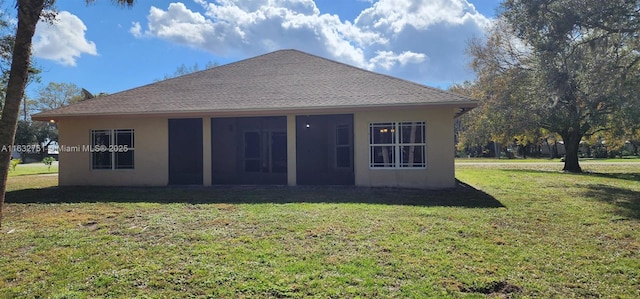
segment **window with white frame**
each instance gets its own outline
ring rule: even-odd
[[[134,169],[134,129],[116,129],[112,130],[108,129],[106,130],[91,130],[91,168],[95,170]]]
[[[426,168],[426,125],[424,121],[420,122],[397,122],[375,123],[370,123],[370,168]]]

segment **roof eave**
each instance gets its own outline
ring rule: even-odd
[[[76,113],[54,114],[44,112],[33,115],[31,120],[42,121],[56,121],[61,119],[95,117],[111,117],[115,118],[130,117],[185,117],[197,115],[226,116],[249,116],[295,114],[314,114],[343,113],[361,111],[383,110],[390,109],[396,110],[410,108],[441,108],[448,107],[460,109],[463,113],[477,106],[477,101],[458,101],[456,102],[418,103],[397,104],[391,105],[387,104],[362,106],[350,105],[309,107],[279,107],[265,108],[243,109],[193,110],[175,111],[126,112],[102,113]]]

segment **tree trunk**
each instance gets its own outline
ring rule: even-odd
[[[564,171],[575,173],[581,173],[582,170],[579,164],[579,159],[578,154],[579,150],[580,142],[582,138],[582,134],[575,130],[566,130],[560,134],[562,135],[565,147],[565,162],[563,170]]]
[[[6,93],[5,101],[0,120],[0,145],[8,145],[13,146],[20,106],[24,93],[29,73],[32,39],[39,19],[46,0],[17,0],[18,22],[12,56],[12,61]],[[6,186],[11,156],[11,151],[0,151],[0,227],[2,223],[2,215],[5,198]]]
[[[550,143],[549,143],[548,139],[545,139],[545,142],[548,148],[549,153],[550,157],[548,158],[553,159],[555,157],[554,150],[554,149]],[[554,145],[555,147],[555,144]]]

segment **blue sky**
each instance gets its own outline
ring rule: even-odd
[[[341,0],[226,0],[138,1],[133,8],[120,8],[113,6],[111,1],[99,0],[88,6],[81,0],[57,1],[58,19],[54,25],[39,23],[34,41],[34,61],[43,71],[41,84],[28,87],[28,94],[35,98],[37,88],[50,82],[73,83],[94,93],[104,92],[113,93],[151,83],[173,72],[182,64],[191,66],[197,63],[201,68],[210,62],[225,64],[280,49],[293,48],[374,71],[441,88],[473,78],[464,51],[469,38],[482,36],[490,24],[500,1],[490,0]]]

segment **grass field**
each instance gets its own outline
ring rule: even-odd
[[[4,222],[0,234],[0,298],[25,297],[75,298],[116,297],[170,298],[177,297],[318,297],[325,298],[362,297],[509,297],[578,298],[591,297],[640,298],[640,165],[611,165],[582,165],[587,173],[578,175],[561,173],[558,166],[545,164],[489,165],[457,165],[457,177],[466,184],[455,190],[431,192],[415,190],[347,188],[249,188],[56,188],[56,176],[23,176],[10,178]]]
[[[456,158],[456,164],[471,163],[556,163],[561,166],[564,162],[559,158],[550,159],[548,158],[518,158],[520,157],[511,159],[505,158]],[[600,158],[596,159],[592,158],[583,158],[579,159],[581,164],[587,164],[592,162],[605,163],[615,163],[620,162],[627,163],[631,162],[636,163],[640,163],[640,157],[628,156],[629,157],[617,158]]]
[[[15,169],[9,172],[9,177],[18,176],[30,175],[43,174],[54,174],[58,173],[58,162],[54,162],[50,167],[40,162],[33,162],[35,163],[22,164],[18,164]]]

